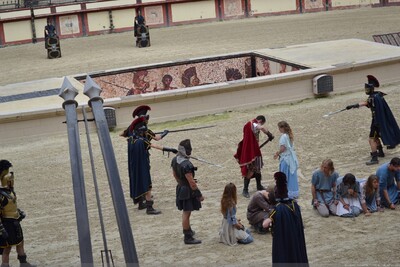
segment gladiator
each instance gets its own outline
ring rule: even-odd
[[[365,106],[371,110],[372,119],[370,129],[369,138],[369,142],[371,150],[371,160],[366,162],[367,165],[371,165],[380,163],[378,157],[383,157],[385,156],[382,143],[389,149],[394,149],[400,142],[400,129],[393,114],[384,97],[387,94],[374,90],[380,86],[379,80],[371,75],[367,75],[368,83],[365,83],[365,92],[368,96],[366,101],[347,106],[347,110],[360,107]]]
[[[265,116],[259,115],[254,119],[246,123],[243,128],[243,139],[239,142],[236,153],[234,156],[240,166],[244,184],[242,195],[247,198],[251,197],[248,190],[251,178],[256,178],[257,190],[265,190],[261,183],[262,178],[261,171],[263,167],[263,163],[262,154],[260,148],[259,141],[260,131],[267,135],[269,141],[273,141],[274,137],[263,125],[265,124],[266,120]]]
[[[190,139],[186,139],[181,141],[178,147],[178,154],[172,159],[171,166],[173,171],[173,175],[177,182],[176,193],[176,205],[178,210],[182,211],[182,225],[184,237],[184,244],[200,244],[202,241],[194,238],[195,232],[191,229],[190,220],[191,212],[195,210],[199,210],[202,206],[201,202],[205,199],[197,185],[196,180],[194,179],[197,168],[189,161],[192,150]]]
[[[22,228],[20,223],[26,216],[24,212],[18,208],[16,194],[14,190],[14,173],[12,170],[12,164],[7,160],[0,160],[0,178],[1,182],[0,193],[0,247],[2,251],[2,262],[1,267],[9,267],[9,258],[12,247],[16,246],[17,257],[20,263],[20,267],[37,267],[33,265],[27,262],[27,256],[24,249],[24,238]]]
[[[147,214],[159,214],[152,207],[151,193],[147,193],[151,196],[146,198],[146,193],[151,191],[150,160],[150,155],[149,150],[151,147],[168,152],[175,152],[175,149],[166,148],[152,144],[152,140],[159,141],[168,134],[168,130],[163,131],[161,134],[156,134],[147,127],[150,116],[146,113],[152,109],[146,105],[142,105],[133,110],[132,116],[134,119],[127,129],[120,135],[128,139],[128,164],[130,187],[130,194],[134,204],[138,204],[138,209],[140,210],[147,209]]]

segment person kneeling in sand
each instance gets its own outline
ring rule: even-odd
[[[362,210],[359,198],[360,193],[360,188],[359,183],[356,179],[354,175],[348,172],[343,178],[342,182],[338,185],[337,192],[337,200],[339,201],[337,207],[337,215],[343,217],[356,217],[360,214]]]
[[[337,207],[336,206],[338,202],[335,198],[336,194],[336,181],[339,176],[335,170],[334,165],[331,159],[325,159],[322,163],[320,169],[314,171],[312,177],[312,181],[311,190],[313,199],[312,204],[314,207],[322,217],[329,217],[329,214],[336,215]]]
[[[236,218],[237,193],[237,189],[234,183],[228,183],[225,187],[221,200],[221,212],[223,216],[221,227],[219,232],[220,238],[220,242],[228,245],[233,246],[237,244],[248,244],[253,242],[253,238],[249,230],[244,227],[240,220]]]
[[[361,206],[362,206],[365,215],[367,216],[371,215],[371,213],[378,211],[383,211],[383,208],[379,205],[381,205],[381,199],[379,193],[379,180],[378,176],[374,175],[370,175],[366,181],[360,183],[361,192],[360,197]]]
[[[249,222],[255,229],[258,234],[265,234],[269,231],[262,226],[264,220],[268,218],[276,203],[275,196],[273,188],[269,187],[265,190],[257,191],[252,197],[248,205],[247,210],[247,218]]]

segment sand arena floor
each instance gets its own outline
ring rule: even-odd
[[[219,168],[194,161],[198,169],[197,175],[199,186],[206,198],[202,210],[193,213],[191,222],[198,238],[203,240],[203,245],[187,246],[182,243],[181,214],[174,206],[175,184],[170,167],[170,158],[156,150],[151,152],[155,207],[164,212],[160,216],[152,217],[137,209],[129,199],[126,148],[126,142],[114,131],[111,136],[119,167],[140,264],[144,266],[231,266],[235,265],[262,266],[271,264],[271,235],[255,235],[255,243],[245,246],[228,247],[218,242],[218,230],[222,216],[219,211],[219,203],[225,183],[234,182],[240,191],[243,187],[239,169],[233,157],[237,143],[241,140],[243,124],[261,113],[267,117],[267,126],[276,136],[275,140],[263,148],[265,166],[263,172],[263,185],[272,185],[272,174],[278,169],[278,161],[273,160],[273,154],[278,148],[278,130],[276,124],[282,120],[288,121],[294,131],[296,148],[300,163],[299,173],[300,195],[299,203],[302,209],[309,260],[313,266],[336,266],[340,265],[363,266],[399,266],[400,261],[395,249],[399,244],[398,224],[399,210],[382,212],[368,217],[362,215],[354,220],[335,217],[323,218],[316,215],[311,206],[310,182],[312,173],[325,158],[332,158],[340,175],[351,172],[358,177],[365,177],[375,172],[377,166],[367,166],[363,163],[369,159],[368,133],[371,113],[365,108],[343,112],[324,120],[322,115],[366,99],[360,84],[360,91],[321,99],[311,99],[285,105],[272,105],[242,112],[235,111],[178,122],[169,122],[150,126],[154,131],[204,125],[218,125],[205,131],[183,132],[169,135],[159,143],[174,148],[182,139],[191,138],[194,150],[193,155],[223,165]],[[133,46],[133,33],[126,33],[62,40],[61,44],[63,57],[56,60],[47,60],[43,43],[0,48],[0,85],[101,70],[248,50],[338,39],[357,38],[372,41],[372,35],[399,31],[400,19],[400,7],[366,8],[354,10],[252,19],[184,26],[151,30],[152,46],[146,49],[138,49]],[[42,266],[80,266],[67,137],[66,135],[35,136],[21,140],[1,141],[1,158],[8,158],[14,165],[19,206],[26,211],[27,217],[23,222],[26,249],[29,260]],[[113,253],[115,266],[124,266],[121,246],[97,135],[92,131],[91,137],[109,248]],[[97,266],[101,266],[100,251],[103,247],[85,133],[81,124],[81,142],[94,257]],[[400,115],[400,84],[390,84],[380,89],[388,94],[386,98],[398,120]],[[239,195],[238,216],[248,225],[245,216],[248,200]],[[399,154],[400,148],[388,151],[384,162]],[[11,264],[17,265],[15,250],[12,251]],[[255,189],[255,181],[250,184],[251,194]]]

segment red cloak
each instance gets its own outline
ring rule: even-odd
[[[253,162],[257,157],[261,157],[261,151],[259,147],[258,141],[252,129],[252,124],[258,121],[255,119],[248,122],[244,125],[243,130],[243,139],[239,142],[236,154],[234,156],[238,162],[243,176],[246,176],[247,172],[247,165]]]

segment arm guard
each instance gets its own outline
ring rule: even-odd
[[[165,147],[163,147],[162,151],[165,152],[171,152],[175,154],[177,154],[178,153],[177,149],[173,148]]]
[[[274,138],[274,136],[272,135],[273,134],[268,131],[266,134],[271,142]]]
[[[359,108],[360,107],[359,103],[351,105],[350,105],[345,108],[348,110],[354,108]]]
[[[161,134],[161,136],[160,134],[161,139],[165,137],[169,132],[168,130],[164,130]]]

